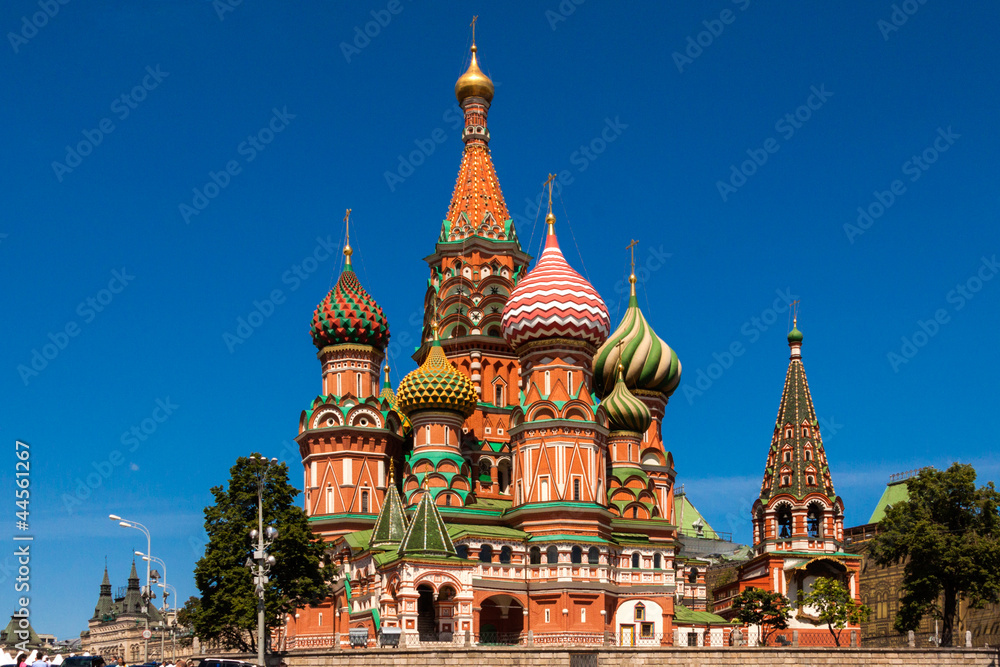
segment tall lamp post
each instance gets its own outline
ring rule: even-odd
[[[248,559],[246,565],[251,568],[257,598],[258,624],[257,641],[258,663],[259,667],[265,667],[265,595],[269,570],[276,562],[274,557],[265,552],[279,533],[273,526],[263,527],[263,497],[268,471],[279,462],[276,457],[270,459],[257,455],[252,455],[248,458],[252,467],[257,487],[258,527],[250,532],[250,539],[254,550],[252,559]]]
[[[163,602],[161,609],[161,637],[160,658],[161,662],[165,662],[165,639],[163,629],[165,615],[167,612],[167,606],[168,590],[164,588]],[[142,558],[147,564],[151,561],[155,562],[162,566],[163,570],[161,581],[165,584],[167,581],[167,575],[165,562],[161,559],[151,555],[138,551],[133,552]]]
[[[138,522],[124,519],[118,515],[110,514],[108,519],[118,522],[119,526],[140,530],[147,537],[147,553],[151,552],[151,540],[149,530],[142,524]],[[153,595],[150,585],[150,561],[146,560],[146,581],[145,588],[143,592],[144,607],[144,614],[146,618],[145,628],[148,632],[148,604]],[[144,638],[144,662],[148,662],[148,638]]]
[[[176,638],[175,633],[177,602],[177,592],[175,587],[166,583],[164,573],[164,582],[156,584],[165,591],[163,593],[164,599],[164,609],[167,610],[166,600],[169,595],[169,590],[172,589],[175,596],[175,610],[173,620],[169,616],[165,616],[168,627],[170,628],[172,640],[172,662],[176,663]],[[169,614],[169,611],[165,611],[165,614]],[[163,651],[161,644],[161,654]]]

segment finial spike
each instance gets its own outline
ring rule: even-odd
[[[388,486],[392,486],[395,482],[394,477],[394,459],[390,459],[389,463],[388,482]]]
[[[630,250],[631,256],[631,264],[629,280],[630,284],[631,296],[635,296],[635,286],[637,281],[635,274],[635,266],[634,249],[638,242],[637,240],[633,239],[627,247],[626,245],[626,249]]]
[[[350,264],[350,256],[352,255],[353,251],[350,245],[349,238],[349,219],[352,209],[348,208],[343,219],[345,223],[345,244],[343,252],[347,259],[346,262],[349,267]]]
[[[546,185],[548,188],[548,210],[546,218],[546,222],[548,226],[548,235],[554,235],[554,229],[555,217],[552,211],[552,199],[553,181],[557,178],[555,174],[550,173],[547,179],[543,184],[543,189]]]

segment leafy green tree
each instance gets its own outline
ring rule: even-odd
[[[195,633],[201,640],[217,642],[226,647],[248,652],[256,652],[257,602],[251,572],[246,563],[254,554],[249,532],[257,528],[257,468],[248,458],[241,457],[231,469],[228,487],[216,486],[211,489],[216,504],[205,508],[205,526],[209,539],[204,556],[196,563],[195,580],[201,595],[200,607],[190,610]],[[305,513],[293,503],[299,491],[288,483],[287,465],[281,464],[269,467],[263,492],[264,526],[272,525],[280,531],[268,551],[276,560],[266,586],[265,610],[266,638],[283,616],[305,605],[319,603],[328,596],[328,582],[335,574],[334,566],[324,563],[324,544],[310,532]]]
[[[737,620],[746,625],[754,625],[758,626],[761,645],[766,646],[769,638],[775,631],[786,629],[789,615],[789,600],[784,595],[755,588],[747,588],[732,599],[732,606],[736,613]]]
[[[851,595],[849,590],[841,581],[832,578],[820,577],[812,584],[811,591],[802,598],[801,603],[817,609],[819,620],[827,624],[828,628],[838,647],[841,645],[840,638],[842,631],[849,625],[857,625],[868,620],[871,612],[868,607],[857,602]]]
[[[976,472],[971,465],[955,463],[944,472],[927,467],[907,481],[908,501],[898,503],[888,509],[875,538],[870,543],[869,552],[876,564],[885,566],[905,561],[900,608],[894,626],[900,632],[916,629],[925,613],[942,618],[941,645],[952,645],[954,625],[959,599],[966,599],[972,609],[1000,600],[1000,496],[992,482],[976,489]]]
[[[196,596],[191,596],[180,609],[177,610],[176,617],[176,621],[179,628],[178,640],[182,646],[191,646],[193,635],[192,630],[194,617],[200,609],[201,605],[201,599]]]

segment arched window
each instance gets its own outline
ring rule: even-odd
[[[448,507],[450,507],[452,503],[452,497],[450,493],[446,493],[444,496],[444,505]]]
[[[369,493],[366,489],[361,492],[361,513],[369,513]]]
[[[638,518],[638,506],[633,506],[632,509],[632,518]]]
[[[496,326],[493,326],[488,329],[487,334],[488,336],[493,337],[499,338],[502,336],[500,328]]]
[[[548,564],[558,564],[558,550],[556,546],[552,545],[547,548],[546,553],[546,560]]]
[[[809,506],[807,517],[807,533],[810,538],[818,538],[822,537],[822,532],[823,510],[819,505],[814,503]]]
[[[692,567],[688,573],[688,583],[693,584],[697,584],[698,582],[700,572],[697,567]]]
[[[599,551],[597,547],[591,547],[588,551],[588,564],[595,565],[599,564]]]
[[[488,485],[492,483],[492,477],[491,473],[492,467],[491,462],[487,459],[481,459],[479,463],[479,480],[480,482]]]
[[[573,546],[571,552],[571,564],[582,564],[582,549],[578,546]]]
[[[662,569],[662,555],[658,552],[654,554],[653,563],[653,568],[657,570]]]
[[[512,557],[512,550],[510,546],[505,546],[501,548],[499,559],[501,564],[510,564]]]
[[[634,569],[640,569],[640,552],[633,552],[631,556],[631,567]]]
[[[804,451],[804,457],[806,461],[811,461],[812,459],[812,452],[809,448]]]
[[[784,450],[783,455],[783,462],[790,462],[791,460],[791,454],[792,456],[791,450]]]
[[[535,546],[530,548],[529,553],[529,563],[532,565],[537,565],[541,563],[541,552],[539,547]]]
[[[468,558],[468,545],[464,544],[458,544],[460,545],[455,545],[456,553],[459,558],[466,559]]]
[[[778,526],[779,530],[778,534],[779,538],[787,538],[791,537],[792,531],[792,516],[790,507],[787,505],[782,505],[779,509],[777,515]]]
[[[491,545],[487,544],[482,544],[479,549],[479,561],[481,562],[488,563],[492,562],[493,550]]]
[[[815,476],[813,475],[807,475],[806,480],[807,485],[814,486],[815,484]]]

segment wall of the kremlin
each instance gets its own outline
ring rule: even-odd
[[[804,648],[760,649],[756,648],[696,649],[622,649],[608,648],[597,650],[550,649],[536,648],[483,648],[442,651],[423,649],[385,649],[291,652],[284,656],[289,667],[382,667],[389,665],[404,667],[467,667],[478,664],[487,664],[502,667],[571,667],[571,654],[597,654],[597,662],[589,667],[734,666],[759,667],[782,666],[807,667],[815,665],[898,667],[933,665],[943,667],[1000,667],[1000,655],[996,649],[832,649]]]

